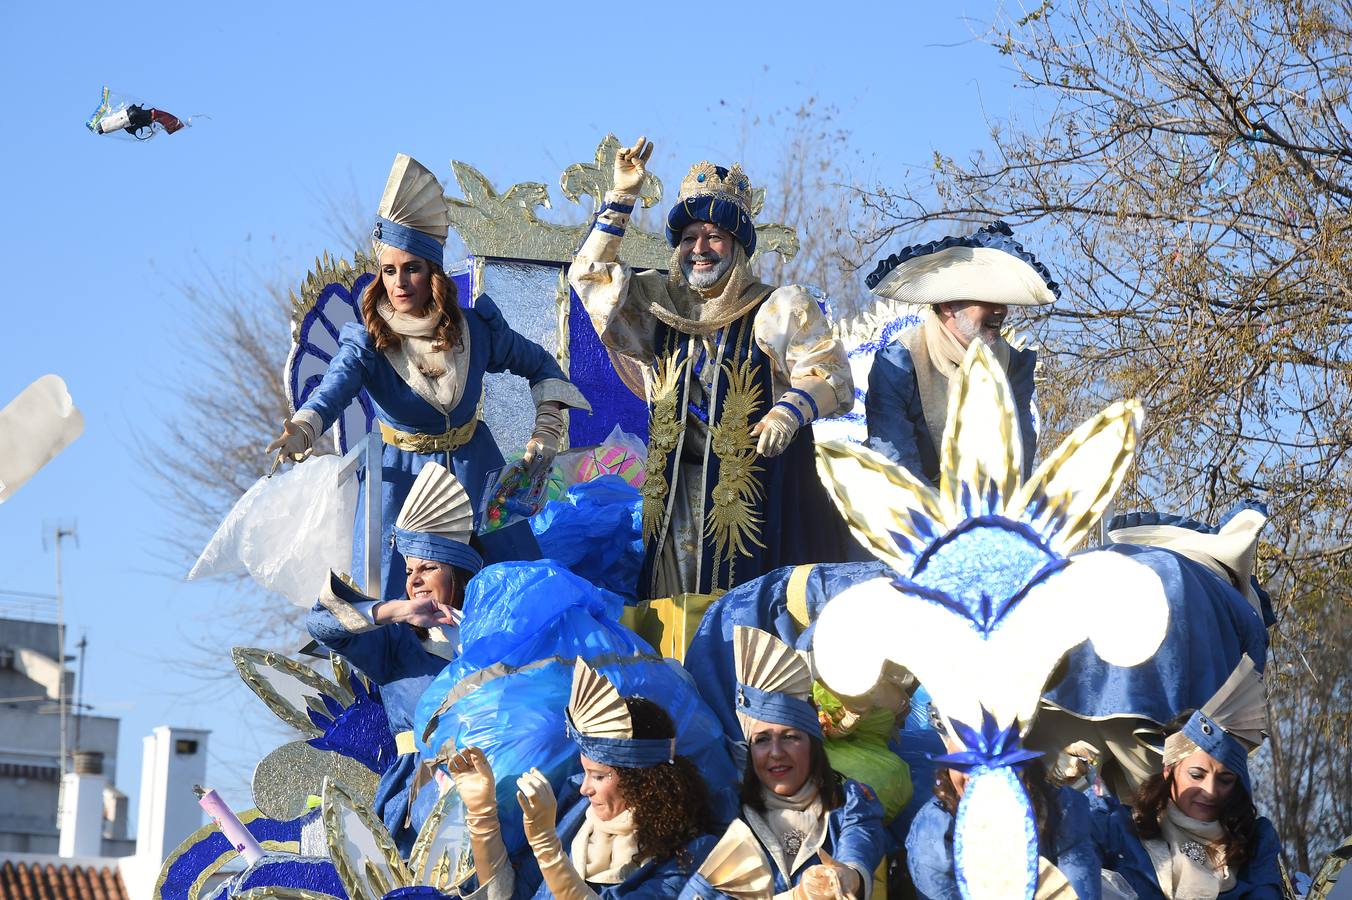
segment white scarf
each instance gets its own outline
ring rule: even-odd
[[[921,325],[902,342],[911,353],[924,417],[937,453],[941,452],[948,409],[949,389],[961,367],[966,350],[953,332],[943,324],[936,309],[932,307],[923,314]],[[1007,372],[1010,358],[1010,346],[1002,336],[991,349],[1002,368]]]
[[[792,874],[820,849],[826,838],[827,817],[819,796],[818,786],[809,779],[799,791],[790,796],[780,796],[762,785],[761,793],[765,808],[764,814],[748,807],[743,808],[744,817],[764,846],[786,880],[792,882]]]
[[[570,850],[570,858],[574,867],[585,881],[601,884],[617,884],[623,881],[638,868],[640,863],[637,859],[637,836],[632,810],[627,809],[608,821],[601,821],[595,816],[593,807],[588,807],[583,824],[574,838]]]
[[[1155,868],[1157,880],[1164,894],[1173,900],[1212,900],[1235,885],[1235,875],[1224,862],[1220,845],[1225,836],[1224,826],[1219,822],[1204,822],[1186,816],[1170,800],[1160,821],[1162,838],[1150,839],[1143,842]]]
[[[462,399],[465,379],[460,375],[468,367],[469,333],[462,327],[460,344],[448,350],[436,350],[434,332],[441,317],[431,314],[419,317],[397,311],[386,301],[378,304],[377,311],[392,331],[400,337],[399,344],[382,352],[404,382],[423,399],[444,414],[448,414]]]

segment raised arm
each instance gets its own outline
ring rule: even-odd
[[[606,192],[588,235],[569,268],[569,283],[582,302],[600,339],[610,349],[647,364],[654,358],[653,339],[654,321],[641,300],[631,289],[636,276],[631,269],[618,261],[619,247],[636,203],[653,145],[641,136],[633,147],[619,149],[616,156],[612,190]]]

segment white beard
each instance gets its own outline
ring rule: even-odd
[[[689,256],[682,260],[681,265],[682,274],[689,286],[693,289],[699,291],[706,290],[713,287],[721,280],[733,264],[734,254],[728,254],[721,257],[712,270],[697,272],[693,270],[694,262]]]

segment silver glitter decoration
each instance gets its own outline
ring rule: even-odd
[[[255,806],[270,819],[289,820],[307,813],[309,796],[322,796],[324,777],[331,778],[368,803],[372,801],[379,783],[379,776],[354,759],[332,752],[317,750],[302,740],[283,745],[266,756],[255,767],[252,784]]]
[[[1187,858],[1193,862],[1199,864],[1209,862],[1208,855],[1204,846],[1200,843],[1196,841],[1186,841],[1179,845],[1179,851]]]
[[[481,290],[492,298],[508,323],[518,334],[540,345],[557,359],[559,344],[559,316],[556,295],[559,276],[559,268],[535,264],[502,262],[488,259],[483,268]],[[484,418],[490,427],[499,448],[506,457],[521,453],[533,430],[535,411],[528,381],[510,373],[486,374],[484,381]]]

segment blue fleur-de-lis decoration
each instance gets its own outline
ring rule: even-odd
[[[961,892],[969,900],[1032,896],[1037,880],[1037,855],[1031,808],[1011,762],[1027,758],[1018,741],[1032,723],[1046,679],[1066,651],[1088,638],[1101,658],[1118,665],[1135,665],[1156,652],[1168,619],[1163,587],[1152,570],[1122,555],[1100,551],[1068,556],[1104,513],[1133,459],[1142,410],[1134,401],[1115,403],[1071,433],[1024,482],[1021,476],[1022,449],[1010,390],[1000,366],[981,341],[973,341],[950,391],[937,491],[870,449],[831,441],[817,446],[819,472],[856,537],[895,574],[856,585],[829,601],[815,626],[814,657],[823,681],[836,692],[859,697],[874,687],[888,661],[909,669],[926,687],[966,749],[954,758],[971,761],[972,774],[957,817],[955,851]],[[962,837],[978,821],[987,838],[967,844]]]

